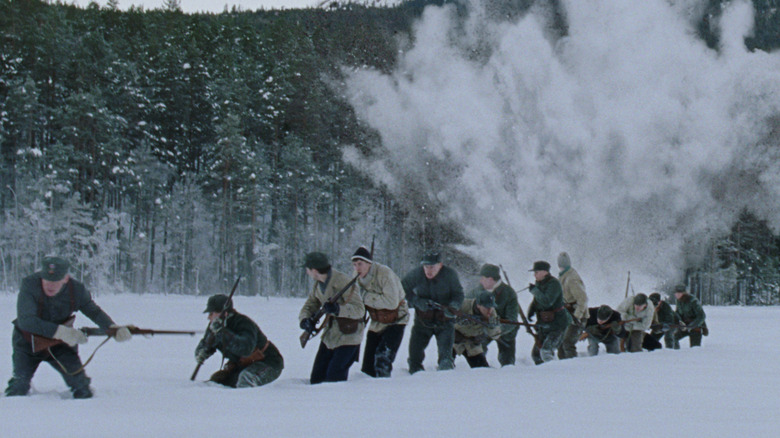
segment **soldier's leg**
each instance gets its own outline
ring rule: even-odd
[[[478,355],[470,356],[464,352],[464,356],[468,363],[471,368],[489,367],[488,362],[484,353],[476,354]]]
[[[17,334],[17,330],[14,330],[13,341],[13,351],[12,356],[13,374],[5,391],[5,396],[20,396],[27,395],[30,389],[30,382],[42,359],[42,354],[32,354],[32,346],[24,340],[20,334]]]
[[[642,344],[644,333],[642,330],[631,330],[627,341],[626,350],[630,352],[642,352]]]
[[[498,347],[498,359],[501,366],[515,365],[516,357],[516,331],[515,333],[505,336],[500,337],[497,341]]]
[[[645,334],[642,343],[642,348],[648,351],[653,351],[657,349],[661,349],[662,345],[656,338],[646,333]]]
[[[438,365],[437,369],[441,371],[446,370],[450,370],[454,368],[453,346],[454,344],[454,323],[450,322],[443,322],[438,324],[435,330],[435,334],[438,350]]]
[[[532,359],[536,365],[538,365],[544,363],[544,360],[542,359],[541,352],[540,348],[537,342],[534,342],[532,349],[531,355]],[[543,335],[539,332],[538,337],[543,340]]]
[[[372,377],[376,377],[375,362],[375,354],[382,337],[382,334],[371,331],[367,331],[363,356],[363,360],[361,370],[364,373]]]
[[[351,366],[356,360],[359,353],[359,345],[350,346],[343,346],[335,348],[327,370],[325,381],[329,382],[344,381],[348,380],[348,373]]]
[[[310,384],[317,384],[326,380],[328,367],[333,356],[333,350],[328,349],[322,341],[320,344],[312,369],[310,379]]]
[[[560,347],[558,349],[558,355],[559,359],[565,359],[577,357],[576,344],[579,338],[580,330],[579,326],[575,324],[571,324],[565,329]]]
[[[587,339],[588,341],[588,350],[589,356],[597,356],[598,354],[600,341],[596,337],[589,335]],[[604,345],[607,345],[606,341]]]
[[[694,347],[701,346],[702,338],[702,331],[700,330],[695,330],[691,331],[689,336],[690,340],[690,347]]]
[[[396,324],[388,326],[384,331],[376,350],[374,361],[374,368],[376,373],[375,377],[391,377],[392,366],[403,337],[405,325]]]
[[[433,330],[425,326],[419,321],[415,321],[412,328],[409,345],[409,353],[408,358],[409,372],[412,374],[418,371],[424,370],[422,363],[425,357],[425,350],[433,334]]]
[[[255,387],[267,384],[275,380],[281,375],[282,368],[272,367],[261,360],[250,365],[244,369],[238,374],[238,378],[235,387],[240,388]]]
[[[540,356],[543,362],[548,362],[554,360],[556,350],[558,349],[562,342],[565,329],[563,330],[557,330],[549,332],[543,341],[540,350]]]
[[[675,344],[674,335],[673,331],[669,331],[663,334],[665,348],[669,349],[673,349]]]
[[[78,399],[91,398],[93,394],[89,386],[91,381],[82,368],[82,363],[78,354],[77,348],[61,344],[51,347],[51,356],[46,360],[62,377],[71,390],[73,397]],[[78,373],[75,372],[81,369]]]
[[[679,329],[677,329],[674,336],[674,343],[675,341],[674,349],[678,349],[680,348],[679,341],[684,338],[688,336],[688,331],[684,331]]]
[[[620,354],[620,342],[618,337],[613,334],[611,334],[603,340],[606,350],[608,354]]]

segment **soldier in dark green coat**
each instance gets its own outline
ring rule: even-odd
[[[196,361],[201,364],[219,350],[228,361],[223,368],[213,374],[209,380],[227,386],[236,388],[255,387],[267,384],[278,378],[284,367],[283,358],[276,346],[268,340],[257,324],[248,317],[235,311],[227,295],[218,294],[209,298],[205,312],[210,320],[209,328],[195,350]]]
[[[564,308],[562,287],[559,281],[549,273],[550,265],[547,261],[536,261],[533,266],[533,271],[536,283],[529,284],[528,290],[534,297],[532,305],[534,312],[538,317],[537,327],[538,331],[538,342],[534,346],[532,352],[532,358],[537,365],[553,360],[556,352],[562,341],[565,330],[572,323],[571,314]]]
[[[674,348],[675,343],[674,336],[675,330],[668,327],[677,323],[677,318],[670,304],[663,299],[659,293],[651,293],[648,297],[650,301],[654,304],[655,310],[655,321],[650,335],[655,339],[660,340],[663,336],[664,340],[665,348],[670,349]]]
[[[512,287],[502,281],[499,267],[492,264],[485,264],[481,267],[480,274],[480,286],[476,291],[472,293],[475,299],[481,291],[486,291],[491,292],[495,299],[495,308],[499,318],[507,321],[518,322],[519,308],[517,294]],[[497,339],[498,351],[498,360],[501,366],[514,365],[516,358],[516,337],[519,329],[519,325],[507,324],[501,324],[501,336]]]
[[[95,303],[83,284],[68,275],[69,262],[59,257],[45,257],[42,261],[42,270],[23,279],[17,302],[17,318],[13,321],[14,329],[12,338],[13,346],[13,375],[5,392],[5,396],[14,396],[25,395],[29,392],[31,380],[41,362],[47,362],[62,376],[75,398],[91,398],[90,378],[84,373],[77,346],[87,342],[87,336],[81,331],[72,327],[76,312],[81,312],[103,329],[117,328],[115,339],[119,341],[129,340],[131,336],[128,326],[117,326],[107,314]],[[61,342],[39,351],[33,345],[40,345],[42,340]]]
[[[457,311],[461,306],[464,299],[464,293],[457,274],[453,269],[443,265],[439,252],[427,252],[421,262],[422,266],[412,270],[402,279],[402,284],[408,304],[415,309],[415,316],[410,338],[408,361],[410,374],[423,370],[424,351],[430,340],[435,335],[438,349],[438,370],[454,369],[453,347],[454,335],[454,315],[453,310]]]
[[[679,321],[680,327],[675,334],[675,349],[679,349],[679,340],[690,335],[690,347],[701,346],[702,336],[707,334],[707,329],[705,321],[706,317],[704,310],[698,300],[693,296],[685,292],[685,285],[678,285],[675,289],[675,296],[677,303],[675,313]]]

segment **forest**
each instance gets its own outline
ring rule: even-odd
[[[368,151],[382,147],[377,133],[359,121],[343,93],[343,76],[347,70],[367,67],[388,72],[396,66],[397,54],[411,43],[412,27],[427,5],[450,2],[414,0],[390,7],[350,2],[333,2],[321,8],[294,10],[225,11],[219,14],[183,14],[175,0],[158,10],[118,10],[116,2],[84,8],[37,0],[0,0],[0,290],[15,290],[22,278],[36,269],[43,255],[57,253],[71,260],[73,274],[87,282],[92,290],[140,293],[205,294],[227,290],[238,275],[244,279],[238,294],[303,296],[309,282],[300,266],[306,251],[322,250],[343,267],[358,246],[374,244],[378,259],[402,273],[415,264],[423,250],[434,246],[448,251],[457,267],[472,275],[480,262],[452,248],[466,239],[456,224],[437,220],[435,207],[413,193],[400,200],[341,158],[345,145]],[[727,235],[713,237],[706,245],[709,257],[684,268],[692,290],[707,304],[780,304],[780,238],[766,221],[745,210]],[[756,28],[745,44],[752,50],[772,51],[780,46],[780,17],[775,0],[754,0]],[[724,2],[711,0],[698,28],[702,39],[714,48],[718,40],[707,22],[721,12]],[[509,21],[537,3],[531,0],[504,0],[493,10]],[[566,34],[566,20],[560,17],[556,31]],[[558,1],[548,0],[550,9],[559,10]]]

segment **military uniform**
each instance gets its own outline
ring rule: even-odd
[[[464,300],[460,309],[461,315],[468,315],[457,318],[455,325],[453,355],[463,354],[471,368],[480,367],[488,367],[484,346],[491,340],[498,339],[501,334],[501,327],[498,315],[495,308],[490,308],[489,316],[486,320],[477,308],[477,298]]]
[[[62,343],[37,353],[33,352],[31,335],[53,338],[60,325],[64,323],[78,310],[104,330],[115,324],[110,317],[93,301],[90,294],[82,283],[71,277],[56,295],[50,297],[44,293],[42,285],[43,275],[41,271],[36,273],[23,279],[17,302],[17,318],[13,321],[14,327],[12,338],[13,346],[13,375],[5,392],[6,396],[25,395],[29,392],[31,379],[41,362],[47,362],[62,376],[75,398],[91,398],[90,379],[83,370],[77,347]]]
[[[706,320],[706,315],[702,307],[697,298],[687,293],[683,293],[677,301],[675,312],[680,322],[686,325],[686,330],[678,329],[675,334],[675,343],[674,348],[679,350],[679,340],[690,335],[690,347],[701,346],[702,336],[707,334]]]
[[[673,349],[675,344],[674,335],[675,330],[667,328],[671,325],[677,324],[677,318],[670,304],[664,300],[660,300],[660,294],[655,300],[652,293],[649,297],[654,304],[655,310],[655,315],[654,326],[651,332],[651,336],[658,341],[663,337],[665,349]]]
[[[284,367],[284,360],[278,349],[266,336],[255,322],[247,316],[232,310],[227,310],[223,327],[214,334],[210,329],[196,347],[196,358],[204,360],[219,350],[228,361],[223,369],[213,374],[210,380],[231,387],[240,388],[261,386],[276,380],[280,375]]]
[[[452,369],[454,365],[452,353],[453,347],[454,328],[453,315],[449,314],[442,310],[431,307],[429,301],[437,303],[442,306],[457,309],[461,307],[464,297],[464,293],[456,272],[447,266],[443,266],[434,278],[429,280],[425,275],[424,268],[420,267],[414,269],[407,274],[402,281],[407,301],[411,307],[415,307],[415,317],[410,338],[408,362],[410,374],[423,370],[424,351],[432,337],[435,336],[438,348],[438,370],[445,370]]]
[[[561,344],[564,332],[572,322],[571,316],[564,306],[562,288],[560,282],[554,277],[548,273],[542,280],[529,287],[529,291],[534,297],[532,304],[533,312],[529,313],[538,315],[537,329],[538,333],[538,343],[534,344],[532,351],[532,358],[537,365],[553,360],[556,351]]]
[[[399,278],[389,267],[372,261],[369,271],[364,278],[359,278],[358,282],[362,299],[371,319],[366,338],[366,343],[363,356],[362,372],[374,377],[390,377],[394,360],[401,343],[405,327],[409,320],[409,311],[405,298],[405,294]]]
[[[612,354],[616,354],[620,353],[619,338],[626,336],[621,324],[620,326],[621,317],[619,313],[609,309],[609,312],[601,312],[608,313],[607,317],[603,319],[603,324],[599,324],[598,312],[602,308],[594,307],[588,309],[589,315],[585,324],[585,330],[588,335],[588,352],[590,356],[597,356],[599,349],[599,344],[604,343],[607,353]],[[606,306],[601,307],[607,310]]]
[[[363,336],[365,307],[359,294],[357,286],[353,284],[337,301],[340,309],[338,315],[327,315],[322,333],[320,346],[313,366],[310,380],[312,384],[320,383],[324,381],[342,381],[347,380],[349,369],[353,363],[358,360],[360,344]],[[334,269],[330,269],[327,279],[323,282],[316,281],[299,315],[299,321],[309,318],[316,314],[326,301],[335,295],[351,281],[350,277]]]

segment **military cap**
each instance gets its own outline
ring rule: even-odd
[[[63,279],[68,272],[69,262],[62,258],[54,256],[47,256],[42,259],[42,276],[44,280],[55,282]]]
[[[682,292],[686,292],[686,286],[683,284],[679,284],[675,286],[674,291],[675,293]]]
[[[648,299],[647,295],[643,293],[639,293],[634,297],[633,304],[637,306],[646,305],[648,300]]]
[[[549,272],[551,266],[548,262],[544,261],[538,261],[534,262],[533,267],[530,271],[536,272],[537,271],[545,271]]]
[[[498,280],[501,278],[498,266],[491,264],[484,264],[480,270],[480,276],[485,277],[494,278],[492,279]]]
[[[331,266],[328,256],[321,252],[311,252],[306,254],[304,262],[304,267],[312,269],[316,269],[321,270],[326,269]]]
[[[598,308],[597,315],[597,319],[602,321],[606,321],[607,320],[611,317],[613,313],[613,309],[610,306],[606,305],[602,305]]]
[[[206,308],[203,313],[222,312],[225,310],[229,310],[233,308],[233,304],[232,300],[227,295],[221,294],[217,294],[212,296],[208,299]]]
[[[433,265],[441,262],[441,256],[440,252],[436,251],[426,251],[421,260],[421,265]]]

